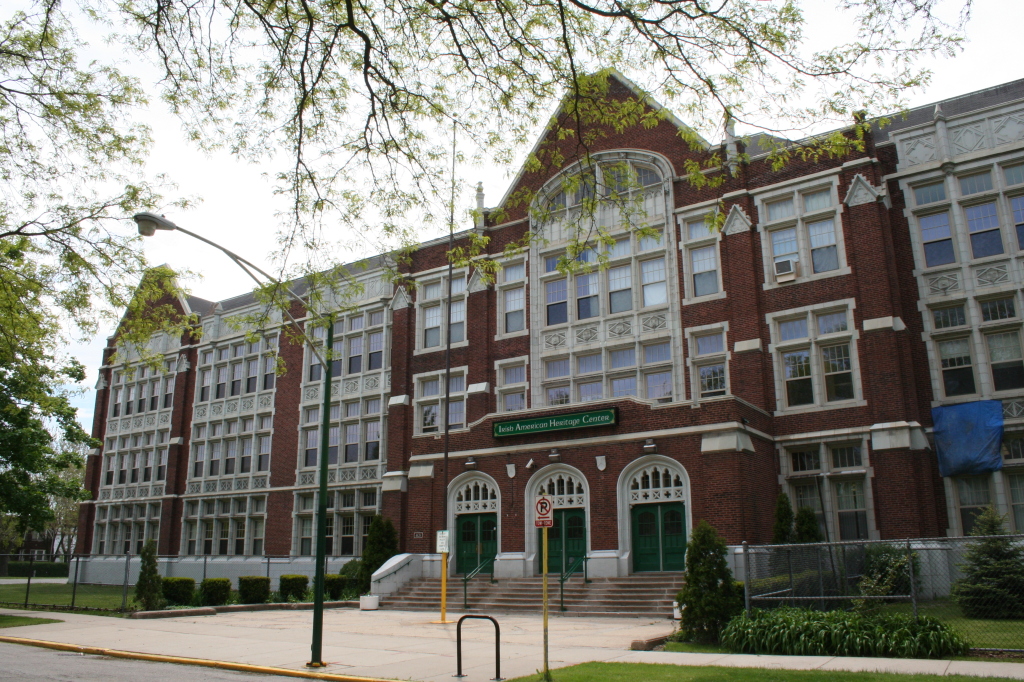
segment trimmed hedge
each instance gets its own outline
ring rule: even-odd
[[[803,656],[851,656],[860,657],[943,658],[965,655],[969,647],[968,641],[950,627],[934,618],[922,615],[916,620],[910,614],[881,614],[865,615],[854,612],[840,611],[819,612],[806,609],[778,608],[771,611],[756,609],[749,614],[744,613],[732,619],[722,632],[722,644],[731,650],[744,653]]]
[[[195,580],[187,577],[166,577],[162,579],[162,590],[164,598],[171,604],[178,605],[192,605],[194,600],[195,592]]]
[[[204,606],[218,606],[226,604],[230,595],[231,589],[231,581],[227,578],[208,578],[203,580],[200,586],[201,601]]]
[[[293,598],[297,600],[303,600],[307,591],[309,580],[307,576],[303,575],[281,575],[279,582],[279,595],[282,602],[286,602]]]
[[[269,577],[261,576],[240,576],[238,580],[239,602],[245,604],[260,604],[265,603],[269,600],[271,582]]]
[[[346,576],[338,574],[327,574],[325,577],[324,591],[331,601],[339,601],[342,597],[350,588],[355,586],[355,581]]]
[[[30,573],[30,565],[35,577],[69,577],[69,565],[62,562],[46,562],[38,561],[34,562],[24,561],[10,561],[8,564],[8,577],[28,577]]]

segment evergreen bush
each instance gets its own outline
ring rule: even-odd
[[[186,577],[167,577],[162,580],[162,590],[164,598],[171,604],[180,605],[192,605],[195,594],[195,583],[194,579]]]
[[[680,635],[684,640],[702,643],[717,643],[722,629],[731,618],[743,610],[743,591],[737,588],[726,561],[727,551],[724,541],[708,523],[702,520],[693,531],[686,553],[686,573],[684,585],[677,597],[681,610]]]
[[[327,574],[325,577],[324,591],[331,601],[341,600],[343,594],[348,590],[350,578],[339,574]]]
[[[361,569],[360,593],[369,593],[372,574],[389,559],[398,553],[398,544],[397,533],[390,519],[376,514],[372,520],[369,528],[363,553]]]
[[[202,581],[200,587],[200,592],[202,605],[207,606],[218,606],[226,604],[230,595],[231,589],[231,581],[227,578],[207,578]]]
[[[817,516],[812,508],[804,506],[798,509],[795,518],[795,526],[793,543],[814,543],[823,541],[823,539],[817,517]]]
[[[239,602],[245,604],[262,604],[268,602],[270,595],[270,578],[265,576],[240,576],[238,580]]]
[[[279,597],[282,602],[287,602],[292,600],[301,601],[307,592],[309,581],[308,577],[304,575],[281,575],[279,582]]]
[[[965,575],[954,584],[951,594],[967,618],[1016,619],[1024,618],[1024,548],[1019,545],[1020,539],[1006,536],[1002,517],[989,505],[976,519],[971,535],[980,538],[969,544],[965,556],[965,563],[958,566]]]
[[[775,519],[773,527],[773,531],[772,544],[786,544],[793,541],[794,533],[793,527],[794,523],[794,516],[789,496],[785,492],[781,492],[778,496],[775,512]]]
[[[159,610],[165,606],[166,602],[163,596],[162,581],[157,569],[156,554],[157,550],[155,541],[150,538],[144,545],[140,553],[141,566],[135,587],[135,598],[142,610],[147,611]]]
[[[945,658],[965,655],[969,647],[967,640],[948,625],[928,616],[921,616],[916,619],[911,614],[884,614],[866,615],[854,612],[840,611],[823,612],[793,608],[780,608],[771,610],[754,609],[750,614],[743,613],[731,620],[722,632],[722,643],[731,650],[744,653],[767,655],[925,658]]]

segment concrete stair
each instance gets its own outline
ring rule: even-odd
[[[549,576],[549,608],[552,615],[582,616],[655,617],[671,618],[673,609],[673,600],[682,585],[682,575],[678,573],[644,573],[619,578],[596,578],[585,584],[582,575],[571,577],[564,585],[564,611],[560,611],[558,576]],[[479,575],[466,584],[466,602],[469,608],[463,608],[463,580],[458,576],[448,580],[448,609],[453,613],[540,613],[542,606],[542,580],[541,576],[499,580],[492,584],[487,575]],[[440,578],[419,578],[409,582],[399,591],[381,600],[381,608],[397,610],[424,611],[440,611]]]

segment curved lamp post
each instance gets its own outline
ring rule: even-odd
[[[316,558],[314,613],[311,658],[308,667],[325,667],[322,657],[323,612],[325,563],[330,405],[332,372],[331,366],[319,352],[315,340],[309,337],[287,309],[283,311],[298,332],[308,343],[321,365],[323,374],[323,400],[321,420],[321,446],[320,450]],[[306,307],[307,314],[316,315],[327,322],[326,348],[333,350],[334,319],[332,315],[316,313],[305,299],[298,295],[290,288],[249,261],[216,243],[177,225],[164,216],[148,212],[144,212],[132,216],[141,236],[155,236],[157,230],[179,231],[220,250],[241,268],[259,285],[265,284],[254,273],[261,275],[271,283],[281,287]]]

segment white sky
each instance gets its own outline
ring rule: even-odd
[[[275,247],[276,215],[287,206],[272,194],[270,181],[263,174],[273,170],[238,162],[226,152],[208,156],[194,149],[184,138],[178,120],[162,111],[154,90],[155,103],[144,120],[152,126],[155,142],[146,170],[152,175],[164,173],[177,183],[179,195],[202,197],[202,202],[187,212],[167,214],[175,222],[235,250],[240,255],[269,270],[265,255]],[[934,72],[932,82],[925,90],[908,94],[908,105],[914,107],[1004,83],[1024,76],[1014,53],[1024,19],[1024,3],[1017,0],[976,0],[968,30],[969,39],[962,53],[951,59],[937,59],[922,63]],[[146,255],[153,264],[167,263],[174,269],[186,268],[201,274],[202,280],[186,283],[195,295],[212,300],[228,298],[252,289],[246,275],[219,252],[180,233],[159,233],[145,242]],[[95,396],[94,387],[105,339],[114,329],[106,329],[90,342],[71,345],[66,351],[86,365],[88,375],[81,394],[72,401],[79,409],[79,421],[91,430]],[[819,0],[804,3],[810,49],[853,37],[838,33],[850,24]],[[482,180],[489,207],[501,198],[516,168],[468,167],[461,169],[461,175],[470,180],[462,196],[462,209],[475,205],[475,183]],[[956,0],[946,0],[950,10],[959,6]],[[136,74],[145,81],[148,70],[138,70]],[[124,229],[134,231],[134,225],[127,220]],[[351,260],[360,254],[344,255],[342,260]]]

